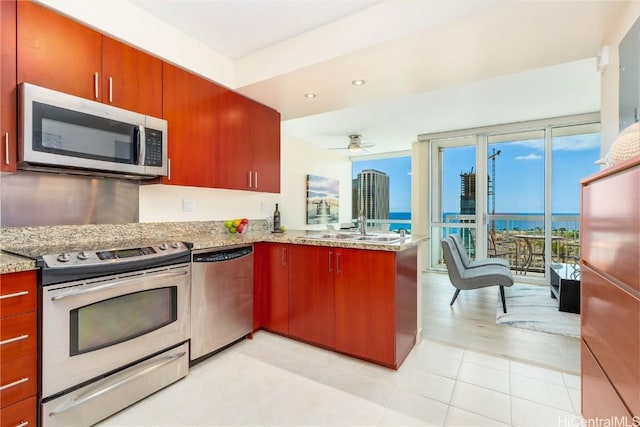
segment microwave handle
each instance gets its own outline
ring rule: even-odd
[[[143,125],[139,125],[134,128],[134,147],[135,151],[134,156],[134,164],[139,165],[144,165],[146,146],[145,128]]]

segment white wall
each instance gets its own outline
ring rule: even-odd
[[[281,188],[280,207],[282,224],[291,229],[326,229],[325,225],[306,225],[306,175],[310,174],[340,180],[340,222],[349,222],[351,218],[351,181],[352,171],[351,162],[346,156],[323,149],[299,139],[283,134],[281,148]]]
[[[190,221],[221,220],[242,217],[253,219],[262,219],[272,215],[276,203],[280,204],[281,223],[289,229],[322,229],[327,226],[307,226],[305,209],[306,199],[306,175],[311,174],[340,179],[340,222],[349,222],[351,214],[351,162],[347,157],[321,149],[307,142],[283,135],[281,143],[281,194],[165,185],[141,185],[139,195],[140,207],[139,222]],[[193,212],[183,212],[183,200],[191,200],[196,208]]]
[[[618,106],[619,98],[619,63],[618,48],[621,41],[635,22],[640,16],[640,2],[629,2],[628,6],[612,33],[608,34],[602,45],[609,45],[610,57],[610,62],[601,76],[601,152],[603,158],[618,134],[619,120],[619,110]]]

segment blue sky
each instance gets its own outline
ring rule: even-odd
[[[495,161],[496,175],[496,194],[495,207],[496,213],[540,213],[544,211],[544,154],[543,139],[490,144],[489,151],[493,148],[502,151]],[[552,163],[552,213],[578,213],[580,208],[580,180],[598,171],[599,167],[593,163],[600,157],[600,143],[599,134],[594,134],[560,137],[553,138]],[[387,173],[390,177],[390,212],[410,212],[411,170],[411,157],[396,158],[359,161],[353,161],[352,175],[354,179],[361,170],[371,168]],[[471,170],[475,165],[475,147],[445,148],[444,192],[443,199],[445,212],[459,212],[460,174]],[[487,171],[491,175],[491,162],[487,166]]]

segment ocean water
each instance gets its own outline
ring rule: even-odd
[[[411,212],[389,212],[389,220],[397,219],[395,220],[411,220]],[[401,229],[410,230],[412,225],[409,223],[395,223],[391,220],[389,229],[393,231],[397,231]]]
[[[495,229],[499,231],[510,230],[514,230],[529,231],[544,228],[544,213],[500,213],[495,216],[508,217],[495,220]],[[567,230],[579,230],[579,213],[552,213],[552,229],[558,229],[563,228]],[[453,212],[448,212],[443,215],[444,222],[454,222],[456,221],[447,219],[460,214]],[[566,217],[570,217],[567,221]]]
[[[544,228],[543,213],[506,213],[504,214],[496,214],[502,216],[508,216],[508,219],[498,219],[495,226],[496,230],[523,230],[521,231],[541,229]],[[567,230],[579,230],[579,213],[552,213],[552,229],[556,229],[563,228]],[[411,224],[393,222],[393,220],[411,220],[411,212],[390,212],[389,217],[390,221],[390,230],[396,231],[401,229],[410,230]],[[457,212],[448,212],[444,214],[444,222],[447,222],[448,217],[459,215]],[[559,217],[572,217],[576,220],[554,220]]]

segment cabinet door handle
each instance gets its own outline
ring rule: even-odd
[[[171,179],[171,160],[169,157],[167,160],[167,165],[168,171],[167,180],[170,181]]]
[[[24,421],[16,425],[16,427],[25,427],[29,425],[29,422],[28,421]]]
[[[99,74],[100,73],[96,72],[94,74],[94,94],[96,99],[99,99]]]
[[[249,170],[248,174],[249,182],[249,188],[252,188],[252,171]]]
[[[3,345],[18,341],[20,341],[28,338],[30,336],[25,334],[26,335],[23,335],[7,339],[0,341],[0,346]]]
[[[113,103],[113,95],[112,91],[113,87],[113,81],[112,77],[109,77],[108,82],[109,80],[109,103]]]
[[[330,251],[328,254],[328,271],[329,273],[333,272],[332,261],[333,252]]]
[[[258,173],[257,171],[254,173],[255,177],[254,181],[255,185],[256,190],[258,187]]]
[[[340,273],[340,253],[336,253],[336,275],[339,275]]]
[[[8,165],[10,164],[9,143],[9,134],[7,131],[5,134],[5,164]]]
[[[22,291],[14,293],[2,295],[0,296],[0,300],[17,297],[28,295],[30,293],[27,291]]]
[[[286,248],[282,248],[281,260],[282,266],[286,266]]]
[[[19,385],[30,380],[29,379],[28,377],[24,377],[19,380],[13,382],[2,386],[0,386],[0,391]]]

